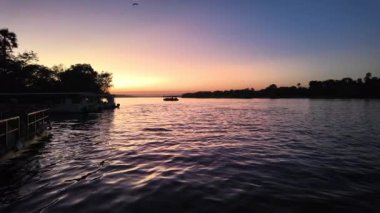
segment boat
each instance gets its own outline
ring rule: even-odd
[[[179,99],[175,96],[164,96],[163,100],[166,101],[178,101]]]

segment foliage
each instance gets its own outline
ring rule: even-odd
[[[372,77],[372,73],[367,73],[364,80],[360,79],[354,80],[350,78],[344,78],[341,80],[311,81],[309,82],[309,88],[302,87],[299,83],[297,86],[287,87],[277,87],[277,85],[273,84],[262,90],[256,91],[254,89],[232,90],[225,91],[205,92],[186,93],[181,97],[190,98],[380,98],[380,79],[376,77]]]
[[[66,69],[62,65],[54,66],[51,68],[37,64],[38,58],[36,53],[32,51],[21,53],[17,55],[13,55],[13,50],[18,47],[16,34],[6,29],[0,29],[0,93],[31,92],[83,92],[108,93],[108,89],[112,86],[112,75],[106,71],[98,72],[92,68],[91,64],[75,64]]]
[[[0,29],[0,64],[6,63],[6,62],[9,58],[7,57],[11,55],[13,49],[18,47],[18,45],[16,35],[15,33],[11,32],[7,29]]]

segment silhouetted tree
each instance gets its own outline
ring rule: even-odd
[[[312,81],[309,82],[309,88],[305,88],[300,85],[288,87],[277,87],[277,85],[273,84],[264,89],[257,91],[251,90],[248,96],[243,96],[240,94],[248,94],[243,90],[233,90],[221,92],[222,91],[188,93],[183,95],[183,97],[204,98],[212,98],[216,97],[221,98],[293,98],[380,98],[380,79],[376,77],[372,77],[372,73],[367,73],[364,82],[360,78],[356,81],[351,78],[344,78],[340,80]]]
[[[33,62],[37,62],[38,61],[38,57],[36,53],[32,51],[28,51],[30,52],[24,52],[17,55],[19,56],[14,57],[14,61],[20,65],[23,66],[25,66]]]
[[[32,65],[28,65],[23,68],[23,72],[26,73],[27,77],[25,81],[26,90],[30,92],[56,92],[58,89],[59,82],[57,74],[49,68],[48,67],[36,64],[30,64]]]
[[[91,65],[87,64],[77,64],[72,66],[63,72],[58,73],[60,81],[62,91],[69,92],[90,92],[103,93],[107,93],[109,88],[112,86],[112,74],[105,72],[99,73],[93,69]]]
[[[276,90],[277,89],[277,85],[276,84],[272,84],[265,89],[266,90],[270,90],[268,91],[272,90]]]
[[[112,75],[113,74],[102,71],[98,76],[97,79],[97,84],[99,85],[101,92],[106,93],[108,93],[109,88],[112,87]]]
[[[88,64],[77,64],[72,66],[68,69],[65,69],[62,65],[54,66],[51,68],[37,64],[32,64],[38,61],[37,54],[32,51],[21,53],[16,56],[13,53],[13,49],[18,47],[16,34],[6,29],[0,29],[0,93],[5,92],[13,93],[18,92],[84,92],[107,93],[109,88],[112,86],[112,74],[105,72],[98,73]]]
[[[0,63],[6,63],[6,60],[10,58],[9,57],[11,54],[14,48],[17,48],[18,46],[16,35],[15,33],[11,32],[7,29],[0,29]]]
[[[372,76],[372,74],[370,73],[366,73],[366,75],[364,79],[364,80],[366,83],[370,81]]]
[[[77,65],[72,65],[69,69],[61,73],[59,73],[59,77],[61,82],[62,90],[68,92],[89,92],[93,91],[100,92],[98,89],[97,82],[97,72],[88,64],[75,64]]]

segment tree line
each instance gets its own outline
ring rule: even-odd
[[[340,80],[312,81],[309,82],[309,87],[302,87],[300,83],[296,86],[286,87],[279,87],[275,84],[273,84],[264,89],[256,91],[255,89],[249,88],[240,90],[210,91],[203,91],[183,94],[182,97],[187,98],[380,98],[380,78],[376,77],[373,77],[371,73],[367,73],[364,78],[364,80],[360,78],[354,81],[352,78],[344,78]]]
[[[65,68],[61,65],[50,67],[38,64],[38,58],[36,53],[31,51],[15,54],[14,51],[18,46],[17,35],[7,29],[0,29],[0,93],[26,93],[45,92],[82,92],[107,93],[112,84],[112,74],[104,71],[98,72],[89,64],[78,64],[72,65],[68,68]]]

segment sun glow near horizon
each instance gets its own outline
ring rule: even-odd
[[[306,86],[308,81],[348,77],[356,78],[361,77],[367,72],[371,72],[376,76],[380,75],[380,62],[377,58],[380,54],[380,22],[374,21],[380,19],[380,3],[372,2],[349,2],[344,5],[337,3],[312,2],[308,5],[296,0],[289,3],[260,1],[234,1],[220,0],[217,4],[212,0],[200,1],[160,1],[146,0],[137,7],[131,7],[129,2],[117,0],[107,2],[98,0],[90,1],[53,1],[37,0],[32,3],[19,0],[1,0],[0,17],[10,30],[17,34],[19,43],[19,51],[32,50],[39,55],[40,63],[49,66],[61,64],[67,67],[77,63],[89,63],[98,71],[106,71],[113,74],[113,85],[112,92],[147,91],[178,91],[221,90],[251,88],[261,89],[273,83],[282,86],[290,86],[299,83]],[[354,18],[350,12],[355,12]]]

